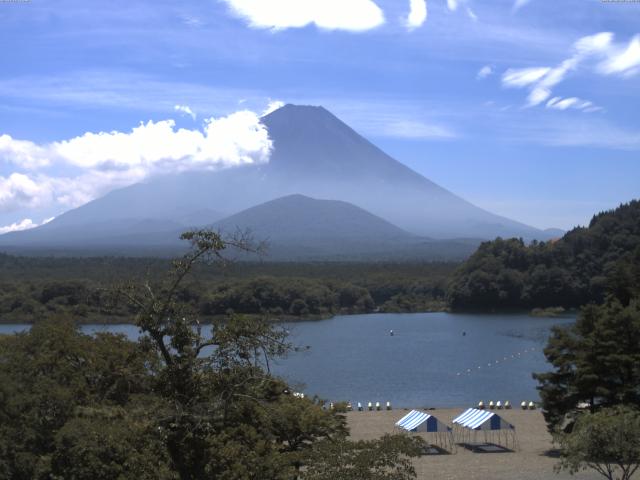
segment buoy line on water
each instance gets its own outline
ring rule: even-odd
[[[487,362],[485,369],[486,368],[490,368],[510,361],[522,358],[523,355],[536,351],[536,347],[532,347],[522,350],[524,351],[514,353],[509,355],[503,356],[502,359],[498,359],[493,362]],[[484,367],[484,363],[476,367],[467,369],[456,373],[456,376],[471,375],[474,371],[476,372]]]

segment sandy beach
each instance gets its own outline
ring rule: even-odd
[[[588,480],[601,478],[597,473],[588,471],[572,476],[567,473],[556,474],[552,469],[558,460],[549,454],[553,446],[541,412],[537,410],[527,410],[514,409],[495,411],[514,426],[515,425],[520,447],[518,451],[491,453],[475,453],[458,445],[456,454],[425,455],[415,460],[415,466],[419,479],[465,480],[471,479],[484,480],[492,479],[501,480],[510,480],[517,479],[530,480],[555,479],[559,480],[578,479]],[[386,433],[394,433],[394,423],[408,413],[409,409],[399,409],[390,411],[382,411],[348,412],[347,418],[353,440],[375,439]],[[443,422],[451,426],[451,420],[465,409],[436,409],[428,412]],[[431,434],[413,434],[423,435],[428,442]]]

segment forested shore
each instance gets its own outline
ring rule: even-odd
[[[640,202],[633,201],[614,210],[595,215],[588,226],[574,229],[556,241],[526,243],[521,239],[497,239],[484,244],[464,263],[412,262],[385,263],[323,262],[310,263],[243,261],[212,268],[208,265],[198,265],[189,281],[180,287],[181,301],[187,303],[205,320],[233,313],[265,316],[275,319],[319,319],[335,315],[378,312],[401,313],[436,311],[530,311],[543,315],[594,303],[602,303],[608,295],[614,295],[625,303],[640,292]],[[57,257],[22,257],[0,254],[0,323],[31,323],[57,314],[69,314],[79,323],[119,323],[128,321],[132,312],[113,295],[118,286],[129,281],[157,284],[169,264],[169,260],[157,258],[99,257],[79,258]]]
[[[219,268],[203,265],[197,266],[192,278],[181,287],[181,300],[189,304],[204,320],[235,313],[266,316],[276,319],[318,319],[340,314],[387,312],[443,311],[446,307],[444,302],[448,279],[457,265],[453,263],[302,263],[239,262]],[[82,258],[18,257],[0,254],[0,323],[32,323],[51,316],[69,313],[78,323],[126,323],[132,314],[129,306],[119,301],[115,292],[118,286],[128,281],[156,283],[162,276],[169,263],[166,259],[142,258]]]
[[[521,309],[541,309],[553,307],[577,308],[590,303],[600,304],[611,294],[627,305],[632,298],[640,296],[640,201],[634,200],[615,209],[595,215],[588,226],[575,228],[556,241],[526,244],[520,239],[499,239],[481,244],[477,251],[455,271],[447,290],[447,304],[452,310]]]

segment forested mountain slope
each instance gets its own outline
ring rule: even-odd
[[[533,242],[529,245],[518,239],[499,239],[481,244],[476,253],[457,269],[448,289],[448,302],[453,309],[523,308],[561,306],[567,308],[580,306],[592,302],[600,303],[609,292],[626,304],[631,298],[640,294],[640,201],[634,200],[613,210],[596,214],[586,228],[575,228],[556,241],[544,242]]]

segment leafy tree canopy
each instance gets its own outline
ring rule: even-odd
[[[456,270],[447,291],[447,300],[452,309],[481,309],[555,307],[576,308],[591,302],[601,303],[608,294],[614,294],[626,306],[634,296],[640,296],[640,201],[635,200],[616,209],[595,215],[587,228],[575,228],[557,241],[525,243],[520,239],[500,239],[483,243],[475,253]]]
[[[597,408],[619,405],[632,405],[640,407],[640,302],[634,300],[627,306],[612,297],[602,306],[590,305],[583,308],[575,325],[554,328],[544,353],[553,367],[553,371],[533,375],[538,381],[545,416],[551,430],[556,430],[576,417],[579,404],[586,402],[594,412]]]
[[[626,407],[616,407],[602,410],[593,414],[584,414],[580,415],[572,432],[567,434],[562,434],[557,437],[561,448],[561,461],[556,470],[567,470],[573,474],[586,469],[593,469],[609,480],[630,480],[640,466],[640,414],[637,410]]]
[[[143,333],[139,342],[131,342],[122,336],[109,334],[83,335],[66,317],[37,323],[29,332],[0,338],[0,477],[18,480],[88,478],[99,480],[148,479],[286,480],[322,470],[327,450],[339,446],[341,453],[331,463],[331,468],[357,471],[358,479],[415,478],[408,459],[416,453],[414,441],[404,437],[386,437],[378,441],[350,443],[342,409],[324,410],[319,400],[295,398],[284,381],[270,374],[269,361],[290,351],[284,330],[256,317],[231,316],[214,324],[211,329],[201,329],[198,310],[184,298],[182,284],[198,261],[225,261],[222,252],[228,247],[251,250],[251,245],[244,238],[224,239],[210,230],[184,234],[193,247],[183,258],[176,260],[166,277],[155,282],[129,282],[118,287],[119,296],[135,313],[134,321]]]

